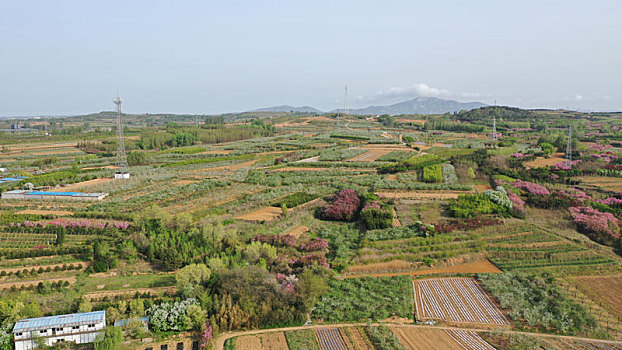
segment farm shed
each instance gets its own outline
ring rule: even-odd
[[[103,200],[109,193],[94,193],[72,192],[39,191],[21,190],[13,190],[2,193],[2,199],[59,199],[82,200],[88,201]]]
[[[16,322],[13,330],[15,346],[15,350],[24,350],[33,349],[37,346],[35,341],[37,338],[43,340],[49,347],[60,342],[73,342],[79,344],[92,343],[99,334],[102,334],[106,326],[106,316],[105,311],[94,311],[96,312],[81,313],[26,319],[20,320]]]

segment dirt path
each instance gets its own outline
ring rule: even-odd
[[[238,336],[249,335],[264,333],[292,331],[296,330],[309,329],[336,328],[355,326],[366,326],[366,323],[349,323],[345,324],[333,324],[292,327],[278,328],[225,333],[218,335],[215,341],[215,350],[223,350],[225,341]],[[613,344],[622,346],[622,341],[612,341],[570,336],[564,336],[549,334],[522,332],[506,330],[506,333],[510,334],[525,335],[548,338],[573,340],[578,341],[587,341],[597,343]],[[388,325],[392,328],[397,329],[417,329],[428,330],[432,329],[443,330],[458,330],[478,332],[489,332],[491,329],[475,328],[463,328],[444,326],[437,326],[406,324],[402,325]],[[373,326],[379,326],[380,324],[374,322]]]

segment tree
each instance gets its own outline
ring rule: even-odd
[[[111,268],[116,267],[117,260],[116,254],[113,253],[107,242],[101,241],[96,241],[93,246],[93,263],[92,267],[95,272],[104,272]]]
[[[148,164],[148,158],[147,153],[138,151],[133,151],[129,153],[127,157],[128,165],[131,166],[145,165]]]
[[[80,312],[91,312],[92,310],[92,306],[91,302],[87,299],[86,298],[82,298],[79,303],[78,310]]]
[[[65,241],[66,236],[65,238],[66,232],[65,234],[65,229],[63,226],[59,226],[58,232],[57,232],[55,245],[57,246],[61,246]]]
[[[276,258],[277,254],[277,248],[269,244],[256,241],[245,247],[244,251],[244,255],[249,262],[255,263],[261,259],[268,261],[272,261]]]
[[[120,327],[116,327],[107,327],[104,334],[100,335],[95,339],[94,344],[94,350],[121,350],[124,339],[122,331]]]
[[[194,330],[198,331],[205,322],[207,318],[207,314],[205,310],[202,309],[199,305],[195,304],[189,305],[186,309],[186,320],[183,322],[187,325],[188,329]]]
[[[556,152],[557,148],[553,145],[551,143],[545,142],[544,143],[540,143],[539,146],[542,150],[542,153],[546,156],[544,157],[549,157]]]
[[[208,281],[211,275],[211,271],[205,264],[191,264],[178,271],[175,276],[178,288],[185,297],[194,297],[201,293],[202,285]]]

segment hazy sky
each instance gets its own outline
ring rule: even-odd
[[[341,1],[337,0],[289,1],[111,1],[38,1],[0,0],[0,116],[74,114],[113,110],[112,99],[118,92],[123,98],[126,112],[221,113],[282,104],[309,105],[325,110],[343,107],[344,84],[348,83],[351,108],[401,101],[416,96],[435,96],[463,101],[477,101],[526,107],[577,108],[592,110],[622,110],[622,1],[589,0],[393,1]]]

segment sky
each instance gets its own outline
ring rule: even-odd
[[[622,0],[532,0],[406,1],[378,0],[202,1],[114,0],[98,1],[0,0],[0,116],[75,115],[115,109],[112,100],[118,93],[124,100],[124,111],[131,113],[186,113],[211,114],[242,111],[276,105],[309,105],[325,111],[344,106],[344,85],[348,85],[350,108],[389,104],[421,96],[533,108],[560,108],[622,111]]]

